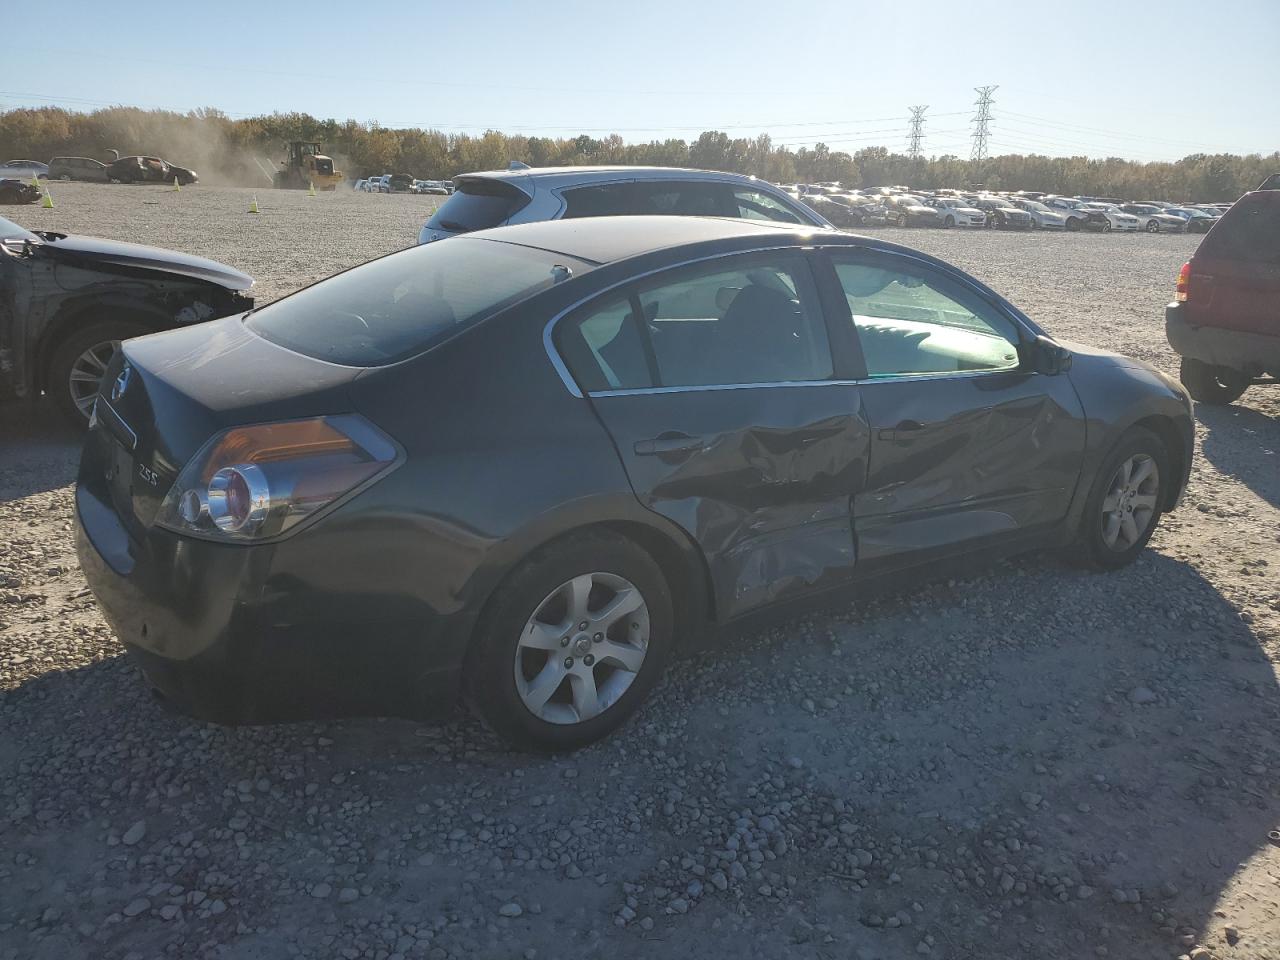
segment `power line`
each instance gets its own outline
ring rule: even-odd
[[[976,102],[977,112],[973,119],[975,123],[973,134],[973,145],[971,153],[971,160],[979,161],[987,158],[988,142],[990,135],[989,125],[992,119],[990,109],[993,102],[992,95],[999,85],[991,85],[973,88],[979,94],[979,98]]]
[[[928,105],[911,106],[910,132],[908,142],[908,155],[913,161],[921,158],[922,153],[923,129],[925,121],[924,113],[928,110]]]

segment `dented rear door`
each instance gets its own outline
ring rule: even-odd
[[[832,350],[808,264],[798,250],[731,258],[668,273],[614,297],[565,330],[561,345],[575,373],[589,367],[600,380],[578,377],[616,446],[637,496],[645,506],[677,523],[701,546],[711,571],[720,618],[736,617],[764,604],[839,585],[852,578],[856,562],[850,504],[865,483],[870,436],[859,384],[842,378],[839,350]]]

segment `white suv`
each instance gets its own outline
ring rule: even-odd
[[[512,169],[465,174],[454,178],[454,191],[421,229],[418,243],[426,243],[462,233],[501,225],[579,217],[630,215],[676,215],[736,217],[808,225],[816,228],[835,229],[822,216],[773,185],[752,177],[730,173],[676,168],[638,167],[584,167],[532,168],[514,164]]]

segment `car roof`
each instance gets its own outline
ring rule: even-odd
[[[753,176],[721,171],[674,167],[607,165],[507,169],[471,172],[459,175],[454,179],[481,178],[504,181],[516,186],[554,188],[591,182],[622,179],[659,180],[675,178],[693,180],[723,181],[739,183],[764,184],[768,183]]]
[[[506,242],[547,250],[598,264],[608,263],[668,248],[710,241],[765,237],[774,234],[785,244],[791,244],[799,237],[820,234],[824,237],[838,236],[834,231],[805,226],[736,218],[669,216],[616,216],[544,221],[495,228],[469,233],[467,237]]]

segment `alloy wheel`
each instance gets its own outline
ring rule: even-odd
[[[526,623],[516,647],[514,668],[517,692],[528,711],[548,723],[571,724],[584,722],[605,712],[619,700],[638,676],[648,651],[650,624],[648,607],[639,589],[627,579],[612,573],[596,572],[573,577],[547,595]]]
[[[82,352],[72,365],[67,385],[76,408],[88,420],[100,386],[101,380],[107,369],[121,347],[121,341],[116,340],[98,342]]]
[[[1146,232],[1155,233],[1159,232],[1160,228],[1159,222],[1153,219],[1149,221],[1146,226]]]
[[[1139,542],[1155,517],[1160,489],[1159,468],[1150,455],[1138,453],[1128,458],[1120,464],[1111,480],[1101,506],[1102,540],[1111,551],[1124,552]]]

